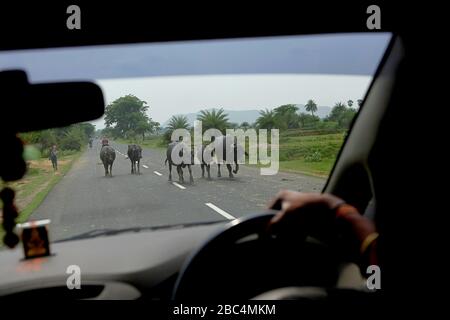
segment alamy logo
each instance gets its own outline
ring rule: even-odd
[[[374,29],[378,30],[381,29],[381,11],[379,6],[375,5],[371,5],[367,8],[366,13],[371,15],[367,18],[366,25],[369,30],[374,30]]]
[[[66,23],[66,25],[69,30],[71,30],[75,29],[80,30],[81,28],[81,11],[79,6],[75,5],[71,5],[67,7],[66,13],[71,15],[67,18]]]
[[[81,270],[79,266],[77,265],[69,265],[66,270],[66,274],[69,274],[69,278],[68,276],[66,283],[68,289],[70,290],[77,289],[81,289]]]
[[[371,265],[367,267],[366,273],[371,275],[367,278],[366,284],[368,289],[371,290],[377,290],[381,289],[381,271],[379,266],[375,265]]]

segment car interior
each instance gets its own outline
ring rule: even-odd
[[[209,221],[193,225],[175,225],[165,228],[120,233],[51,243],[51,256],[24,260],[21,246],[0,251],[0,297],[14,299],[38,299],[44,296],[48,299],[202,301],[243,300],[301,300],[307,302],[319,299],[326,301],[351,296],[375,301],[378,292],[369,290],[358,266],[338,251],[335,244],[339,236],[332,221],[321,221],[319,225],[271,236],[265,234],[265,229],[276,210],[264,210],[230,221]],[[414,207],[394,190],[412,188],[405,179],[408,175],[407,168],[411,163],[400,169],[399,164],[410,151],[411,143],[402,143],[406,131],[399,132],[398,124],[408,108],[404,102],[412,65],[409,53],[413,49],[409,37],[400,30],[393,28],[392,36],[374,75],[357,115],[353,120],[322,192],[339,196],[375,222],[383,237],[386,268],[383,272],[383,288],[389,293],[402,292],[407,279],[401,279],[403,262],[407,260],[408,250],[398,251],[401,246],[398,239],[409,232],[404,227],[406,210]],[[8,115],[2,113],[3,123],[1,138],[5,143],[17,133],[56,127],[99,118],[104,112],[104,98],[99,88],[93,83],[72,81],[63,83],[34,84],[27,79],[27,70],[0,71],[0,89],[9,94],[0,102],[2,110],[14,103],[18,108],[9,108]],[[59,39],[51,34],[40,43],[28,37],[19,42],[6,39],[1,46],[2,53],[12,50],[127,43],[157,43],[165,41],[209,40],[240,37],[236,29],[216,30],[212,26],[209,32],[187,29],[176,32],[157,33],[142,30],[127,39],[126,33],[79,37]],[[345,24],[337,30],[311,26],[306,20],[292,32],[280,27],[270,35],[267,28],[249,28],[240,30],[244,37],[293,34],[309,35],[359,31]],[[82,270],[82,290],[66,290],[67,266],[75,262]],[[74,113],[58,113],[58,117],[49,117],[63,99],[71,106],[85,106]],[[0,164],[3,178],[15,160],[3,155]],[[48,105],[45,114],[30,106],[31,99]],[[143,27],[136,22],[130,28]],[[21,117],[21,122],[5,119],[14,119]],[[346,302],[361,300],[347,298]],[[116,26],[111,30],[121,30]]]

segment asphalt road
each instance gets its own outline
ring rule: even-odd
[[[301,191],[320,191],[325,183],[323,179],[298,174],[282,173],[272,176],[261,176],[258,169],[242,166],[234,179],[229,179],[226,167],[222,167],[222,178],[217,178],[217,166],[211,166],[212,181],[201,179],[201,170],[199,164],[193,167],[194,184],[180,185],[168,182],[168,166],[164,166],[165,154],[162,150],[144,149],[140,175],[131,175],[130,160],[125,159],[126,155],[127,145],[111,142],[117,153],[113,168],[113,177],[104,177],[104,169],[99,157],[100,147],[96,141],[92,149],[88,148],[71,169],[52,190],[31,216],[29,220],[44,219],[51,219],[50,232],[51,242],[96,229],[109,228],[123,228],[139,226],[152,226],[209,221],[225,220],[263,211],[270,198],[283,188]],[[171,173],[175,182],[179,179],[174,167]],[[185,180],[189,181],[187,169],[185,169]]]

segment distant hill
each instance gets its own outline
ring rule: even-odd
[[[259,116],[259,110],[243,110],[239,111],[233,110],[224,110],[226,114],[228,114],[230,122],[235,123],[241,124],[243,122],[247,122],[250,124],[254,123]],[[325,118],[331,111],[332,108],[327,106],[318,106],[318,110],[315,114],[321,118]],[[176,115],[178,116],[182,115],[186,116],[190,125],[193,126],[194,122],[197,118],[200,112],[196,112],[198,113],[178,114]],[[299,107],[299,112],[306,112],[303,104],[298,104],[295,106]],[[169,119],[163,123],[161,127],[163,128],[167,126]],[[213,110],[213,108],[207,110]]]

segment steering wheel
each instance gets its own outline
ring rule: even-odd
[[[325,244],[317,241],[306,241],[307,235],[303,232],[286,232],[275,235],[267,233],[267,225],[276,212],[270,211],[233,220],[208,239],[186,259],[177,278],[172,296],[172,300],[189,301],[206,301],[224,299],[249,299],[263,292],[284,286],[297,285],[329,286],[334,284],[337,278],[336,258],[332,249]]]

